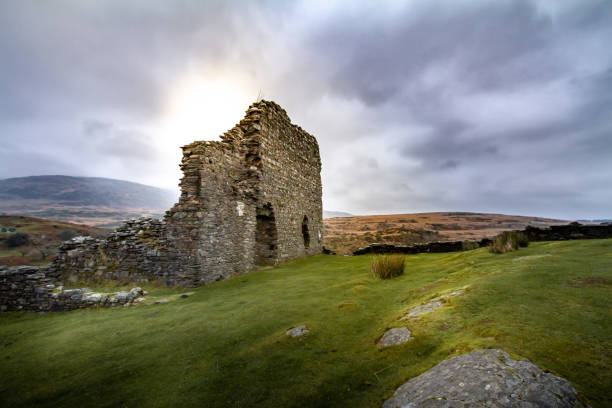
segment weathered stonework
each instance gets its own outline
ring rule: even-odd
[[[94,307],[101,307],[128,306],[144,300],[145,291],[138,287],[125,292],[104,293],[95,293],[87,288],[63,290],[63,285],[45,274],[46,268],[27,266],[16,267],[0,269],[0,312],[13,311],[36,311],[40,312],[53,311],[68,311],[78,309]]]
[[[249,107],[243,120],[222,136],[220,141],[200,141],[183,147],[181,195],[178,203],[167,212],[163,221],[144,219],[128,222],[104,240],[82,239],[65,243],[48,272],[50,276],[63,276],[69,280],[112,279],[135,281],[164,280],[168,285],[178,284],[192,286],[203,285],[254,269],[262,265],[269,265],[321,252],[322,210],[321,163],[316,139],[291,122],[285,111],[274,102],[260,101]]]

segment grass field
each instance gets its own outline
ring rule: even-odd
[[[405,275],[391,280],[376,280],[369,275],[369,257],[316,256],[242,276],[195,290],[195,295],[185,299],[173,297],[170,303],[123,308],[43,314],[11,313],[0,316],[0,406],[13,407],[175,407],[326,407],[331,406],[378,407],[402,383],[447,358],[479,347],[500,348],[570,380],[581,393],[581,398],[596,408],[612,405],[612,240],[585,240],[581,241],[536,243],[517,252],[495,255],[485,249],[449,254],[423,254],[407,256]],[[415,322],[397,320],[409,309],[439,295],[463,288],[465,293],[451,298],[445,306]],[[408,325],[415,338],[403,346],[381,349],[374,344],[387,328]],[[288,338],[285,330],[305,323],[312,332],[300,338]],[[151,289],[151,300],[180,292],[176,289]]]

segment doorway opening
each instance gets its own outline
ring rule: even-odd
[[[255,265],[271,265],[275,264],[278,256],[278,239],[274,213],[271,203],[266,203],[265,205],[256,209],[256,231],[255,254]]]

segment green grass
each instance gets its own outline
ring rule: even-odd
[[[447,358],[480,347],[501,348],[570,380],[593,407],[612,406],[609,390],[612,380],[612,240],[585,240],[581,241],[536,243],[519,251],[496,255],[484,249],[450,254],[423,254],[406,256],[406,274],[392,280],[377,280],[369,274],[370,257],[315,256],[196,289],[196,295],[164,304],[47,314],[11,313],[0,316],[0,406],[15,407],[135,407],[249,407],[310,407],[333,406],[377,407],[402,383]],[[407,310],[438,295],[464,287],[466,291],[420,321],[398,321]],[[404,346],[382,349],[374,344],[387,328],[408,325],[415,338]],[[302,338],[287,338],[286,329],[306,323],[311,332]],[[181,291],[151,288],[151,298],[161,298]]]

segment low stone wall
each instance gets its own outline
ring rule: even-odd
[[[64,290],[62,285],[46,274],[46,268],[27,266],[0,269],[0,312],[11,311],[67,311],[91,307],[109,307],[137,303],[143,300],[146,293],[140,288],[134,288],[127,292],[118,292],[107,294],[95,293],[86,288]]]
[[[51,291],[55,286],[40,267],[22,266],[17,267],[9,268],[0,271],[0,311],[23,310],[32,310],[36,311],[49,310],[52,302],[51,297]]]
[[[185,262],[181,263],[172,249],[174,246],[165,233],[166,224],[161,221],[149,218],[143,218],[128,221],[103,239],[97,239],[90,237],[77,237],[63,243],[60,247],[55,259],[48,268],[47,274],[59,280],[70,282],[84,281],[89,282],[101,282],[107,280],[116,280],[130,282],[148,282],[161,280],[169,284],[182,284],[191,285],[187,278],[190,274],[185,272]]]
[[[567,225],[553,226],[546,228],[528,227],[520,232],[524,233],[527,237],[529,241],[553,241],[583,239],[601,239],[612,238],[612,224],[609,223],[597,225],[583,225],[576,222]],[[395,253],[402,254],[430,253],[453,252],[489,246],[493,240],[486,238],[479,241],[462,241],[434,242],[409,246],[398,246],[390,244],[375,243],[363,248],[354,251],[352,255],[379,254],[391,254]]]
[[[390,244],[375,243],[363,248],[361,248],[353,252],[353,255],[378,254],[406,254],[429,253],[436,253],[455,252],[470,249],[475,249],[481,247],[488,246],[491,242],[491,240],[486,238],[479,241],[460,241],[434,242],[409,246],[398,246]]]
[[[522,231],[530,241],[554,241],[580,239],[601,239],[612,238],[612,224],[608,223],[597,225],[583,225],[575,222],[567,225],[553,226],[546,228],[527,227],[526,229]]]

